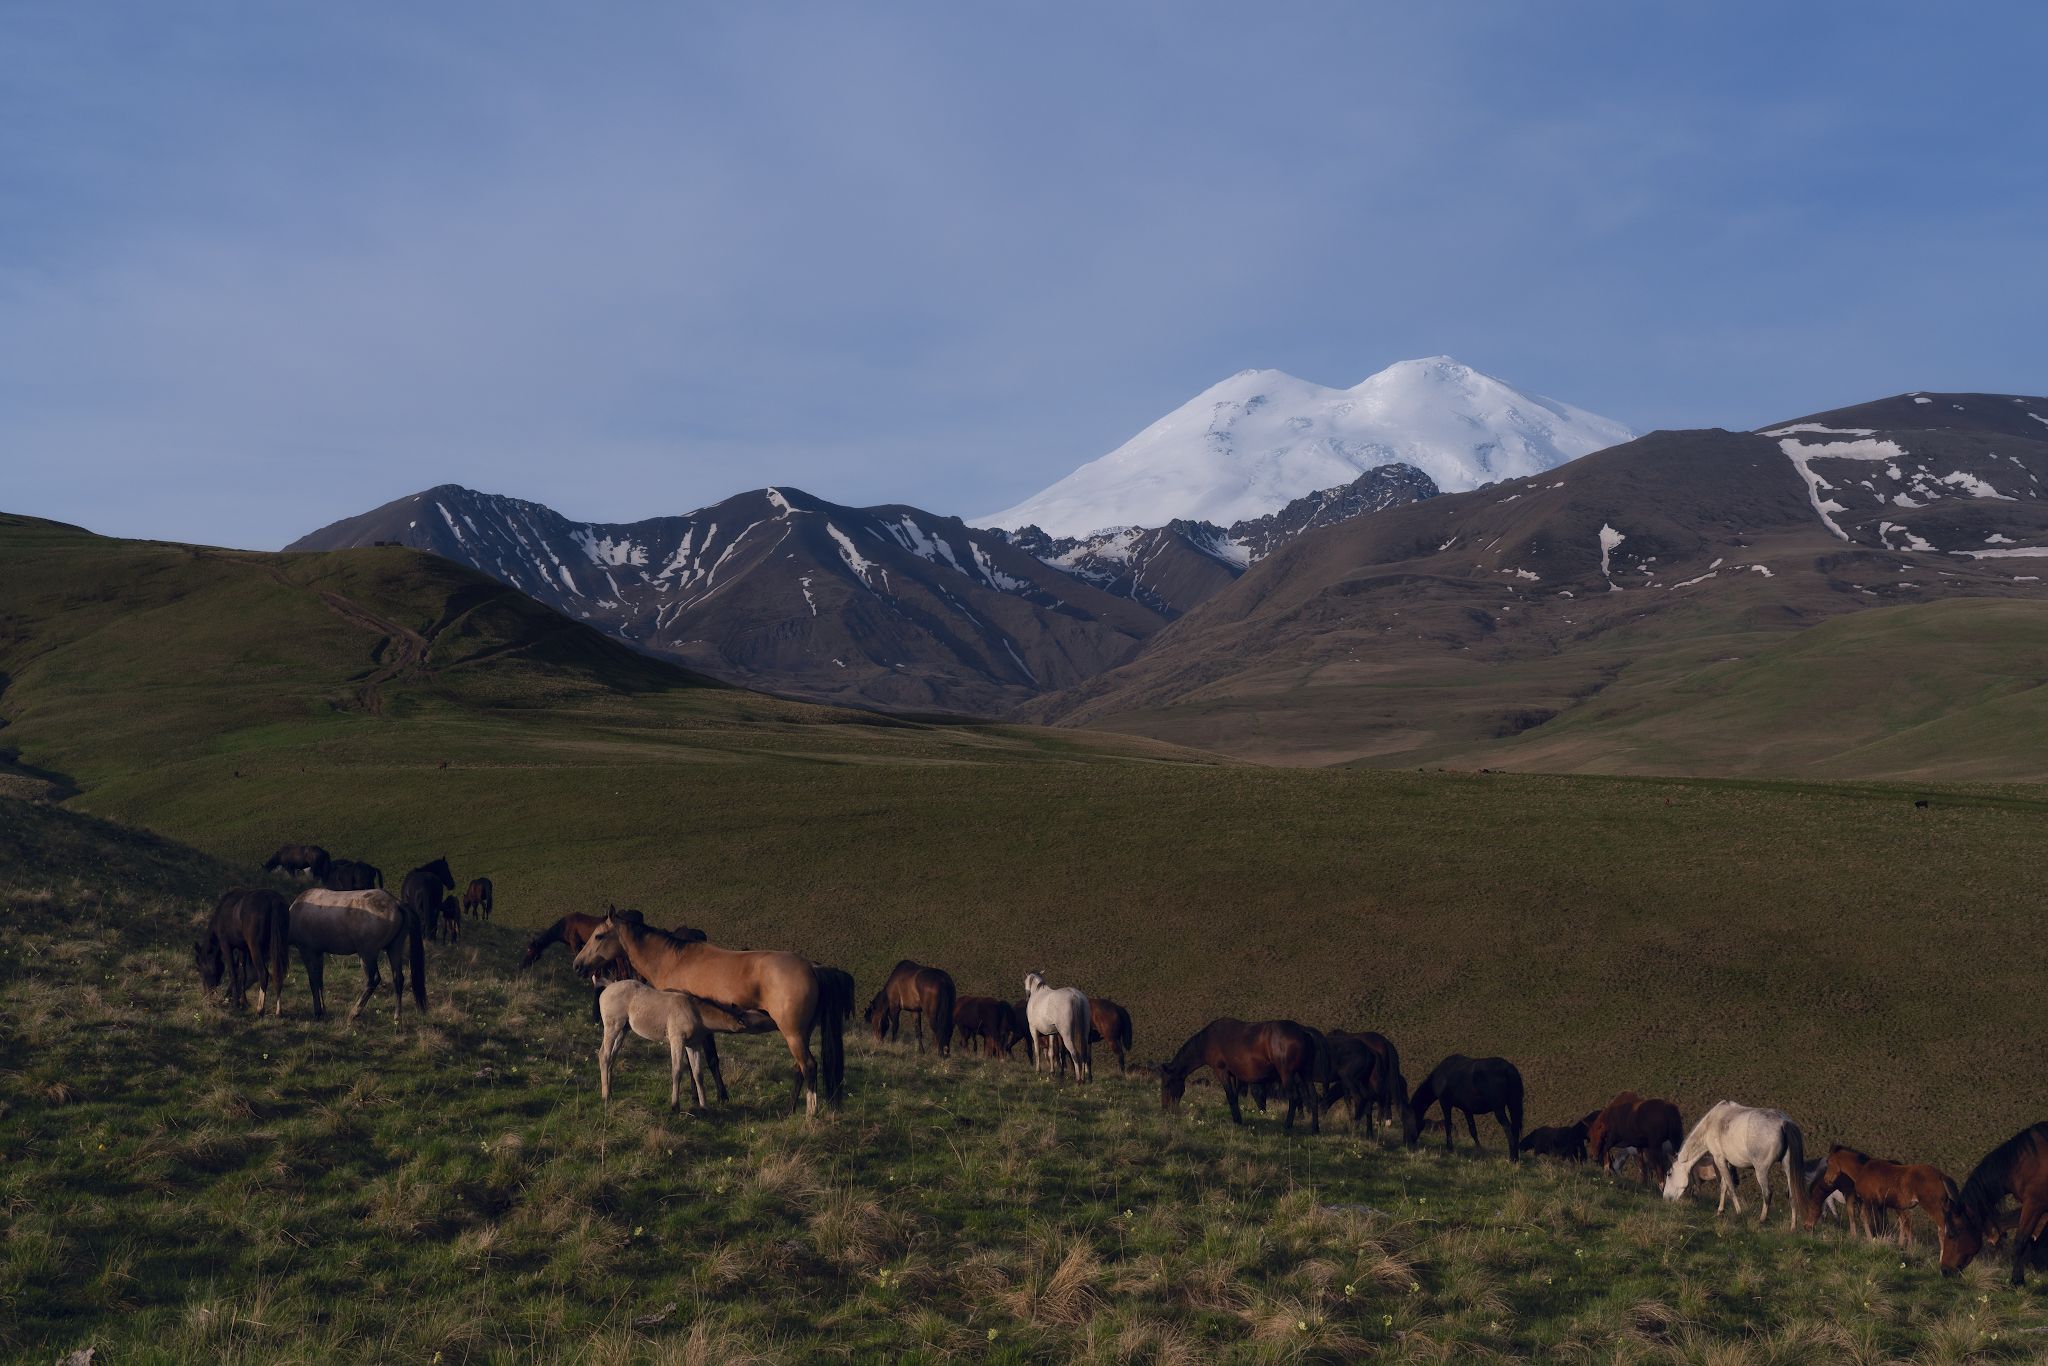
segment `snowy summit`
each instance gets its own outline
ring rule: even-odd
[[[1400,462],[1422,470],[1447,493],[1537,473],[1636,436],[1632,429],[1578,408],[1515,388],[1445,356],[1397,362],[1349,389],[1327,388],[1275,370],[1245,370],[1212,387],[1119,447],[1016,506],[974,521],[975,525],[1013,528],[1034,524],[1055,536],[1077,536],[1114,526],[1160,527],[1177,518],[1227,525],[1269,513],[1310,492],[1348,483],[1370,468]]]

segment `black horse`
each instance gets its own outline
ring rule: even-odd
[[[281,871],[293,875],[307,873],[316,881],[323,881],[331,867],[328,852],[319,846],[307,844],[287,844],[280,847],[263,865],[264,872]]]
[[[1523,1138],[1520,1149],[1527,1154],[1552,1157],[1565,1162],[1583,1163],[1588,1160],[1588,1138],[1590,1125],[1600,1112],[1594,1111],[1572,1125],[1544,1127],[1531,1130]]]
[[[1476,1113],[1494,1114],[1506,1134],[1509,1159],[1518,1161],[1524,1112],[1524,1090],[1521,1076],[1513,1064],[1500,1057],[1474,1059],[1457,1053],[1444,1059],[1414,1093],[1410,1101],[1405,1136],[1409,1148],[1417,1145],[1431,1105],[1442,1104],[1447,1151],[1452,1145],[1452,1110],[1464,1110],[1475,1149],[1481,1147],[1476,1130]]]
[[[330,890],[369,890],[382,888],[384,884],[382,870],[365,862],[343,859],[330,860],[324,882]]]
[[[438,941],[443,914],[443,902],[454,889],[454,879],[445,855],[406,873],[397,899],[415,916],[417,922],[429,937]]]
[[[1349,1101],[1351,1122],[1355,1126],[1362,1120],[1372,1124],[1402,1116],[1407,1104],[1407,1083],[1401,1071],[1398,1050],[1384,1035],[1369,1031],[1359,1033],[1337,1030],[1324,1035],[1328,1056],[1328,1075],[1323,1078],[1322,1106],[1327,1109],[1340,1097]]]
[[[211,992],[228,979],[230,1000],[238,1011],[246,1006],[246,987],[253,982],[258,991],[257,1012],[260,1016],[267,1003],[280,1015],[289,948],[288,907],[282,895],[267,889],[234,889],[220,897],[205,935],[196,943],[194,954],[204,989]]]

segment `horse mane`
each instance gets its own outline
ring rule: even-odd
[[[638,912],[622,912],[616,912],[616,918],[622,923],[631,924],[639,935],[675,949],[686,948],[695,943],[709,943],[706,938],[690,939],[646,922]]]
[[[1201,1050],[1214,1026],[1214,1022],[1198,1031],[1181,1046],[1172,1060],[1163,1065],[1168,1071],[1184,1077],[1204,1064],[1201,1057]]]
[[[1960,1189],[1960,1201],[1967,1215],[1980,1226],[1989,1226],[2004,1198],[2010,1192],[2014,1166],[2034,1141],[2048,1142],[2048,1123],[2039,1123],[2022,1130],[1989,1152],[1976,1165]]]
[[[548,946],[565,941],[568,917],[564,916],[533,937],[525,950],[528,961],[537,958]]]

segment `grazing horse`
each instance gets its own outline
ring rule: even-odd
[[[809,1044],[812,1031],[821,1027],[825,1067],[821,1086],[826,1099],[836,1103],[843,1089],[843,1054],[834,1044],[843,1038],[844,1017],[851,1004],[850,977],[835,969],[823,969],[790,952],[725,950],[704,940],[687,940],[612,914],[592,932],[573,964],[586,974],[609,962],[623,961],[649,985],[665,990],[684,991],[741,1015],[754,1010],[765,1014],[786,1042],[810,1115],[816,1114],[821,1088],[820,1069]]]
[[[1624,1091],[1611,1100],[1591,1122],[1588,1136],[1591,1159],[1604,1169],[1613,1150],[1626,1147],[1636,1150],[1641,1184],[1662,1183],[1678,1147],[1684,1142],[1685,1130],[1680,1112],[1671,1102],[1659,1099],[1645,1099],[1633,1091]]]
[[[394,1024],[400,1019],[405,979],[403,952],[409,950],[413,994],[419,1010],[426,1009],[423,931],[418,918],[388,892],[380,889],[343,892],[316,888],[303,893],[292,903],[288,915],[289,942],[298,947],[307,971],[316,1020],[324,1015],[324,956],[329,953],[352,953],[361,957],[365,972],[365,988],[348,1015],[353,1023],[378,985],[377,954],[387,955],[393,975]]]
[[[1911,1245],[1911,1210],[1920,1208],[1933,1223],[1945,1258],[1950,1208],[1961,1198],[1955,1182],[1932,1164],[1901,1164],[1879,1159],[1842,1145],[1833,1145],[1811,1185],[1813,1199],[1806,1221],[1809,1228],[1816,1224],[1824,1197],[1837,1193],[1846,1197],[1851,1228],[1861,1222],[1865,1236],[1876,1237],[1870,1218],[1877,1210],[1896,1213],[1895,1239],[1901,1248]]]
[[[1732,1197],[1737,1215],[1742,1213],[1739,1191],[1740,1168],[1751,1169],[1763,1193],[1758,1223],[1769,1220],[1772,1165],[1783,1165],[1791,1208],[1789,1228],[1796,1230],[1805,1211],[1803,1136],[1799,1128],[1783,1111],[1750,1107],[1724,1100],[1709,1108],[1684,1139],[1665,1178],[1661,1193],[1668,1202],[1682,1199],[1694,1169],[1703,1157],[1711,1160],[1720,1185],[1717,1216]]]
[[[902,1012],[915,1013],[917,1050],[923,1052],[925,1019],[930,1016],[933,1035],[940,1057],[950,1056],[957,993],[951,975],[942,970],[904,959],[897,963],[868,1007],[866,1018],[877,1042],[897,1034]]]
[[[478,877],[470,881],[462,896],[462,910],[466,913],[474,913],[486,918],[491,917],[494,908],[492,879],[486,877]]]
[[[1089,1001],[1084,993],[1074,987],[1050,988],[1041,973],[1033,972],[1024,977],[1026,1000],[1024,1011],[1035,1070],[1059,1070],[1051,1048],[1055,1038],[1066,1047],[1076,1082],[1092,1081],[1091,1024]]]
[[[454,876],[443,856],[407,872],[398,894],[399,900],[410,909],[433,939],[439,940],[443,898],[454,891]],[[459,929],[459,914],[456,924]]]
[[[1595,1112],[1570,1125],[1541,1127],[1530,1131],[1523,1136],[1521,1150],[1525,1153],[1537,1156],[1545,1156],[1568,1162],[1583,1163],[1587,1160],[1587,1136]]]
[[[1320,1111],[1312,1085],[1325,1068],[1325,1051],[1312,1031],[1289,1019],[1250,1024],[1234,1018],[1221,1018],[1204,1027],[1183,1044],[1172,1060],[1160,1066],[1162,1109],[1177,1110],[1190,1073],[1208,1066],[1221,1081],[1233,1123],[1242,1124],[1239,1090],[1275,1085],[1289,1098],[1283,1126],[1291,1131],[1297,1112],[1306,1108],[1313,1132],[1319,1132]]]
[[[307,874],[317,881],[325,879],[330,867],[330,859],[327,851],[317,845],[303,844],[284,844],[263,865],[264,872],[281,871],[291,875]]]
[[[382,888],[384,884],[381,870],[367,863],[353,860],[338,859],[330,861],[324,883],[331,890],[366,890]]]
[[[1127,1008],[1109,998],[1092,995],[1089,999],[1091,1024],[1090,1042],[1106,1042],[1115,1057],[1120,1075],[1126,1072],[1127,1053],[1132,1047],[1133,1033],[1131,1017]]]
[[[1340,1094],[1350,1102],[1350,1117],[1354,1128],[1362,1119],[1370,1123],[1390,1121],[1404,1112],[1407,1102],[1407,1085],[1400,1068],[1398,1050],[1384,1035],[1370,1031],[1359,1033],[1337,1030],[1325,1035],[1331,1076],[1325,1083],[1321,1103],[1326,1110]]]
[[[1519,1071],[1503,1057],[1474,1059],[1458,1053],[1445,1058],[1413,1093],[1404,1130],[1408,1147],[1417,1147],[1431,1105],[1442,1105],[1446,1150],[1453,1147],[1452,1126],[1454,1109],[1465,1111],[1473,1146],[1483,1151],[1476,1130],[1476,1113],[1491,1113],[1505,1132],[1510,1160],[1518,1160],[1524,1114],[1524,1087]]]
[[[563,944],[573,959],[581,950],[591,934],[606,917],[573,912],[557,920],[529,941],[519,966],[522,970],[533,965],[549,947],[557,943]],[[604,985],[612,981],[630,979],[631,968],[622,964],[612,962],[587,975],[593,988],[591,1018],[594,1023],[600,1019],[599,1000]],[[679,938],[703,940],[703,932],[679,926],[673,933]],[[642,914],[637,910],[623,909],[607,912],[638,923],[642,923]]]
[[[283,986],[288,964],[288,907],[281,894],[267,889],[234,889],[220,897],[205,936],[195,946],[195,959],[205,989],[210,992],[220,985],[224,970],[228,978],[230,999],[237,1011],[245,1007],[247,983],[253,980],[257,988],[257,1015],[265,1011],[266,993],[276,1015],[281,1015]]]
[[[981,1055],[1010,1057],[1013,1044],[1022,1039],[1024,1031],[1011,1004],[986,996],[964,995],[955,1000],[953,1018],[960,1038]]]
[[[1981,1158],[1964,1183],[1944,1223],[1945,1239],[1940,1268],[1945,1276],[1962,1270],[2000,1230],[2002,1208],[2008,1195],[2019,1203],[2019,1215],[2011,1233],[2014,1243],[2010,1278],[2012,1286],[2022,1286],[2029,1255],[2048,1230],[2048,1120],[2029,1126]]]

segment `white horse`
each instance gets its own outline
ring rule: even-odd
[[[1712,1160],[1722,1190],[1717,1215],[1732,1197],[1737,1215],[1743,1212],[1738,1190],[1739,1168],[1752,1169],[1763,1192],[1759,1222],[1769,1218],[1771,1189],[1770,1168],[1777,1163],[1783,1166],[1791,1204],[1791,1226],[1796,1231],[1802,1210],[1801,1181],[1805,1171],[1802,1133],[1796,1124],[1780,1110],[1747,1107],[1725,1099],[1709,1109],[1688,1134],[1664,1183],[1663,1196],[1673,1202],[1683,1197],[1693,1170],[1702,1157]]]
[[[654,1042],[667,1041],[671,1058],[671,1111],[680,1109],[680,1075],[687,1055],[697,1109],[708,1106],[702,1079],[705,1052],[713,1034],[699,1010],[699,1003],[687,993],[657,989],[636,981],[619,981],[606,986],[598,1001],[604,1034],[598,1052],[601,1100],[610,1100],[613,1061],[627,1031]]]
[[[359,956],[365,968],[365,988],[347,1017],[353,1023],[379,984],[378,953],[387,955],[393,975],[394,1023],[398,1022],[405,984],[403,949],[409,949],[413,991],[418,1008],[426,1010],[423,929],[415,915],[386,890],[339,891],[317,888],[300,894],[288,911],[288,943],[298,947],[306,967],[316,1019],[324,1014],[324,956],[328,953],[351,953]]]
[[[1048,988],[1043,975],[1034,971],[1025,977],[1027,1029],[1035,1070],[1051,1070],[1057,1066],[1050,1040],[1056,1036],[1064,1044],[1072,1064],[1076,1081],[1092,1080],[1092,1059],[1090,1053],[1091,1011],[1087,996],[1077,988]]]

